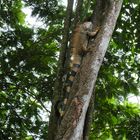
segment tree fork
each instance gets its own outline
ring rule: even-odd
[[[93,89],[93,91],[90,101],[87,111],[85,119],[84,127],[83,132],[83,140],[87,140],[89,139],[89,135],[92,122],[93,113],[94,109],[95,93],[95,89]],[[93,24],[95,29],[100,26],[104,19],[102,17],[104,16],[106,9],[105,11],[107,4],[104,3],[104,1],[97,1],[96,4],[95,10],[93,12],[92,16],[91,20],[92,18],[92,22]]]
[[[96,10],[100,11],[101,10],[102,11],[101,15],[95,14],[99,16],[96,17],[102,16],[96,20],[98,21],[94,23],[96,24],[94,25],[100,25],[100,29],[95,40],[93,44],[90,44],[90,48],[91,46],[92,48],[91,52],[86,55],[83,59],[83,60],[80,71],[79,72],[75,78],[75,80],[71,89],[71,98],[69,108],[67,109],[59,128],[59,130],[56,136],[55,140],[82,140],[84,136],[83,135],[83,131],[85,120],[85,118],[89,104],[91,96],[92,96],[93,87],[95,86],[96,79],[106,51],[116,23],[118,16],[119,15],[122,3],[123,0],[108,0],[106,1],[102,0],[98,0]],[[103,9],[98,9],[98,7],[103,7]]]

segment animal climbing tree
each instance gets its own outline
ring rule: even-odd
[[[92,139],[98,139],[102,140],[111,139],[117,139],[138,140],[140,137],[140,109],[139,104],[128,99],[138,96],[135,101],[139,102],[140,76],[140,15],[140,0],[124,0],[122,5],[122,0],[76,0],[76,7],[73,0],[68,0],[68,6],[64,5],[67,0],[1,0],[0,3],[0,140],[15,140],[19,139],[24,140],[38,140],[72,139],[76,140],[81,139],[85,140]],[[83,24],[86,21],[90,21],[91,26],[93,26],[93,32],[99,29],[97,33],[94,37],[89,37],[87,48],[92,49],[82,56],[82,62],[78,71],[75,77],[69,94],[71,98],[67,98],[66,93],[62,90],[65,83],[65,74],[69,71],[68,67],[70,59],[70,51],[72,32],[77,30],[75,27],[79,22]],[[68,99],[69,104],[64,105],[64,98]],[[64,109],[64,115],[60,115],[61,109]],[[52,108],[51,113],[49,107],[51,102]],[[81,38],[78,34],[78,38],[77,44]],[[29,16],[34,17],[30,19]],[[50,121],[48,118],[50,114]],[[121,11],[119,15],[120,8]],[[78,33],[80,33],[78,28]]]
[[[122,0],[117,1],[111,0],[104,1],[102,0],[97,0],[96,3],[95,9],[93,9],[93,13],[91,16],[91,21],[93,24],[93,31],[99,28],[98,34],[97,34],[95,39],[88,42],[90,42],[88,47],[91,48],[91,51],[85,55],[82,61],[82,63],[79,71],[75,78],[73,85],[71,89],[70,94],[71,97],[69,102],[69,106],[66,111],[63,117],[58,118],[62,116],[55,116],[56,109],[53,105],[50,121],[49,139],[53,139],[57,140],[68,139],[75,140],[87,139],[87,138],[83,132],[86,125],[85,123],[86,117],[86,115],[91,98],[95,84],[98,73],[99,70],[103,60],[105,53],[116,23],[118,16],[119,15],[122,3]],[[68,1],[67,14],[67,16],[65,22],[65,27],[66,29],[64,33],[64,40],[62,44],[63,46],[60,55],[60,65],[61,65],[59,70],[54,93],[56,94],[55,96],[61,95],[61,90],[57,89],[62,89],[62,85],[60,81],[62,81],[64,66],[64,58],[66,58],[66,48],[63,48],[67,46],[67,45],[69,29],[69,25],[71,25],[71,21],[72,5],[73,5],[72,1]],[[79,9],[82,2],[82,1],[79,0],[77,4],[77,11],[76,16],[80,17]],[[58,133],[53,133],[54,128],[56,128],[56,132]]]

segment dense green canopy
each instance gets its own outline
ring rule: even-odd
[[[28,140],[31,139],[47,139],[49,107],[53,97],[53,92],[54,82],[56,78],[57,63],[63,30],[63,23],[65,16],[65,7],[57,0],[39,0],[22,0],[2,0],[0,7],[0,140],[20,139]],[[90,137],[95,139],[104,140],[108,138],[117,139],[121,139],[136,140],[140,138],[140,105],[137,103],[132,103],[128,100],[130,96],[140,96],[140,18],[140,5],[138,1],[125,1],[114,32],[111,42],[100,71],[96,85],[96,90],[95,109],[93,123]],[[26,16],[22,9],[25,7],[32,9],[32,15],[42,22],[42,26],[39,27],[29,26],[25,21]],[[85,7],[90,5],[85,4]]]

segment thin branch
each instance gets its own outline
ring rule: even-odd
[[[39,100],[40,103],[45,110],[49,113],[50,113],[52,112],[48,110],[45,106],[42,101]]]
[[[66,58],[66,51],[69,38],[69,32],[71,24],[72,11],[73,5],[74,0],[68,0],[67,10],[66,13],[66,17],[64,23],[64,29],[62,41],[60,53],[58,65],[59,66],[57,74],[57,78],[55,83],[54,92],[54,100],[58,100],[58,95],[59,97],[61,93],[62,83],[62,78],[64,74],[64,66]]]
[[[77,0],[76,12],[75,13],[74,22],[73,26],[74,28],[79,21],[80,21],[81,13],[83,2],[83,0]]]
[[[61,95],[62,87],[63,83],[62,85],[62,78],[64,74],[64,67],[66,55],[66,51],[69,38],[69,31],[71,23],[72,12],[74,0],[68,0],[67,10],[66,13],[66,17],[64,23],[64,30],[63,35],[61,48],[60,53],[58,64],[59,69],[58,67],[57,77],[54,87],[54,91],[53,96],[54,94],[53,100],[54,98],[52,105],[50,118],[49,123],[48,135],[48,139],[53,140],[55,138],[57,130],[59,123],[60,118],[59,117],[61,116],[57,116],[56,113],[55,105],[58,101]]]

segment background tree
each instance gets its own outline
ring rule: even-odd
[[[49,1],[38,1],[36,0],[32,1],[11,0],[13,1],[3,0],[0,6],[0,139],[4,140],[7,139],[46,139],[48,134],[48,115],[49,111],[47,109],[48,101],[52,101],[54,98],[53,92],[54,86],[54,82],[56,78],[56,72],[58,56],[63,28],[63,24],[65,16],[65,7],[61,5],[60,1],[53,0]],[[128,99],[129,95],[139,95],[140,59],[139,55],[140,51],[139,44],[139,31],[140,27],[139,20],[140,6],[139,1],[127,1],[125,0],[117,24],[116,28],[100,70],[96,84],[96,96],[94,116],[94,120],[91,125],[90,138],[93,139],[123,139],[139,139],[140,135],[139,133],[140,125],[140,111],[139,104],[131,104]],[[33,16],[38,16],[38,19],[42,21],[43,26],[39,27],[34,27],[28,26],[25,20],[26,15],[23,13],[22,8],[27,6],[31,8]],[[84,2],[84,9],[89,6],[89,12],[94,9],[94,0]],[[89,15],[85,9],[81,17],[83,18]]]

